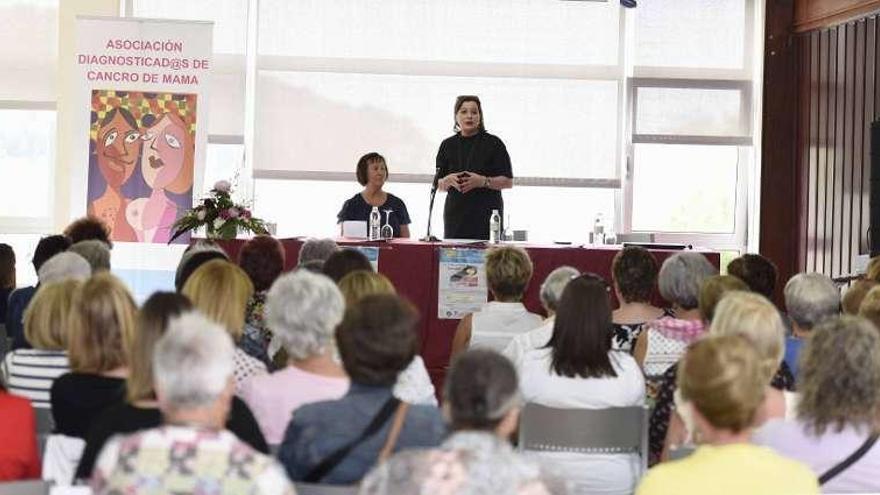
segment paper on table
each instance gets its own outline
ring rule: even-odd
[[[346,238],[367,238],[367,221],[342,221],[342,236]]]

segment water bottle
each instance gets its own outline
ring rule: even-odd
[[[381,220],[381,216],[377,206],[373,206],[369,218],[369,232],[368,239],[371,241],[375,241],[380,239]]]
[[[602,213],[598,213],[595,219],[593,229],[593,244],[600,244],[600,245],[605,243],[605,232],[604,219]]]
[[[489,239],[491,243],[496,243],[500,242],[501,234],[501,218],[498,209],[493,209],[489,221]]]

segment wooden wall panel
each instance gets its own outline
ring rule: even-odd
[[[855,257],[868,252],[867,235],[869,217],[870,143],[870,123],[879,117],[874,103],[880,101],[880,85],[876,73],[880,51],[877,46],[880,23],[872,16],[821,30],[797,34],[794,39],[798,95],[795,168],[798,178],[798,233],[797,237],[798,270],[816,271],[835,277],[852,275]]]
[[[794,11],[794,26],[797,31],[806,31],[833,26],[880,9],[880,0],[796,0]]]

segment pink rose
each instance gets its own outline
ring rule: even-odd
[[[232,207],[226,210],[227,218],[236,218],[239,216],[239,212],[236,208]]]

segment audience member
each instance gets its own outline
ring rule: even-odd
[[[324,262],[339,249],[335,241],[328,238],[319,239],[309,238],[304,242],[299,251],[297,263],[298,267],[317,262],[321,268]]]
[[[175,288],[177,292],[181,292],[186,282],[192,274],[197,269],[207,262],[217,259],[229,261],[228,256],[222,248],[212,242],[204,241],[200,241],[189,247],[184,253],[178,265],[175,276]]]
[[[453,339],[451,352],[453,356],[469,347],[483,347],[499,351],[503,350],[515,336],[536,328],[541,325],[542,319],[540,315],[529,312],[523,304],[522,299],[533,272],[532,262],[525,250],[515,246],[503,246],[489,249],[485,256],[485,265],[488,290],[493,299],[478,311],[464,316],[459,322]]]
[[[337,283],[346,275],[353,271],[360,270],[375,271],[372,265],[366,256],[358,250],[350,248],[345,248],[335,252],[324,262],[323,269],[323,273]]]
[[[125,354],[134,332],[136,309],[133,299],[121,281],[109,273],[99,273],[88,280],[76,290],[73,297],[68,348],[71,372],[58,377],[52,384],[50,395],[52,414],[55,421],[56,433],[84,439],[94,419],[108,407],[123,400],[125,395],[125,378],[128,373]]]
[[[286,428],[295,410],[304,404],[341,398],[349,388],[349,380],[342,367],[333,358],[333,332],[343,317],[344,303],[340,292],[328,277],[305,271],[296,271],[280,276],[267,294],[266,320],[276,339],[280,341],[289,358],[287,366],[271,374],[254,376],[243,383],[241,395],[253,412],[268,443],[276,446],[281,443]]]
[[[38,279],[41,285],[71,279],[84,281],[90,277],[92,273],[92,269],[87,260],[80,255],[72,252],[66,251],[55,255],[44,263],[38,271]]]
[[[704,280],[700,288],[698,309],[705,324],[708,325],[713,321],[716,308],[718,304],[725,295],[732,291],[742,291],[746,292],[750,291],[749,287],[739,278],[729,275],[715,275]]]
[[[406,493],[472,493],[476,494],[565,493],[564,482],[546,474],[539,464],[514,452],[508,440],[516,430],[519,411],[519,399],[517,377],[513,367],[507,359],[489,349],[473,349],[460,354],[453,362],[446,380],[445,411],[453,432],[437,449],[413,450],[397,454],[388,461],[377,466],[364,480],[359,493],[366,495],[386,495]]]
[[[878,285],[877,281],[866,279],[856,280],[847,290],[842,297],[841,304],[842,313],[855,316],[859,314],[859,311],[862,301],[867,293],[874,287]]]
[[[69,251],[80,255],[90,264],[92,274],[101,271],[109,271],[111,268],[111,257],[110,250],[107,244],[102,241],[101,240],[86,240],[78,242],[70,246]]]
[[[756,414],[754,426],[759,426],[769,419],[779,417],[794,417],[797,395],[784,389],[791,389],[794,381],[783,360],[784,350],[785,326],[776,307],[759,293],[736,291],[726,295],[719,304],[710,329],[711,335],[738,335],[747,339],[759,353],[761,370],[766,390],[763,403]],[[664,447],[667,452],[682,444],[689,445],[694,442],[692,434],[696,431],[691,405],[684,400],[679,389],[674,392],[675,412],[670,423]]]
[[[2,378],[11,393],[28,398],[36,408],[50,408],[50,391],[54,380],[69,371],[69,364],[66,350],[68,342],[73,296],[82,283],[74,279],[42,286],[29,305],[25,313],[24,329],[27,340],[33,345],[33,349],[18,349],[8,354],[3,361]]]
[[[220,259],[213,259],[199,267],[186,281],[182,293],[190,299],[194,306],[210,319],[224,327],[235,342],[240,342],[243,332],[247,304],[254,291],[253,285],[243,270],[230,262]],[[236,393],[240,392],[241,385],[250,376],[267,373],[267,367],[263,362],[247,354],[240,346],[236,346],[234,358],[235,364],[234,372]]]
[[[581,274],[578,270],[569,266],[562,266],[555,269],[547,276],[540,289],[539,295],[542,305],[548,316],[541,325],[534,329],[515,336],[502,353],[512,361],[517,368],[521,366],[522,359],[526,351],[545,346],[552,336],[556,311],[564,289],[570,281]]]
[[[398,376],[393,389],[393,395],[402,401],[413,404],[437,405],[435,390],[422,357],[416,354],[411,362]],[[343,277],[338,283],[347,307],[352,307],[365,297],[379,294],[396,295],[396,290],[390,281],[383,274],[362,270],[356,270]]]
[[[765,386],[762,358],[744,337],[734,335],[705,338],[693,344],[682,361],[679,382],[683,397],[692,404],[695,422],[704,443],[692,454],[681,460],[664,463],[650,470],[639,485],[636,495],[649,495],[673,493],[683,495],[711,493],[720,495],[763,494],[818,494],[816,478],[805,466],[777,455],[769,449],[749,444],[749,437],[754,420],[764,400]]]
[[[803,352],[799,389],[801,396],[798,407],[796,420],[771,419],[753,435],[753,442],[770,447],[783,456],[805,463],[820,477],[871,441],[877,440],[877,412],[880,407],[880,333],[863,319],[851,316],[825,319],[814,328]],[[876,475],[880,470],[880,450],[870,447],[859,460],[823,484],[823,491],[833,493],[857,493],[880,492],[880,480]]]
[[[661,375],[681,357],[688,346],[704,333],[704,322],[699,310],[699,296],[702,283],[708,278],[717,274],[716,270],[702,254],[694,252],[682,252],[667,258],[662,265],[658,277],[659,292],[664,299],[672,304],[673,317],[663,317],[649,323],[637,339],[633,354],[644,370],[645,375],[652,381]]]
[[[0,482],[33,479],[39,479],[41,474],[41,466],[38,452],[36,434],[36,423],[33,408],[28,400],[11,394],[0,384],[0,440]]]
[[[90,216],[85,216],[77,219],[67,226],[63,233],[74,244],[86,240],[97,240],[106,244],[108,248],[112,248],[112,242],[110,239],[110,230],[106,224],[96,217]]]
[[[189,313],[172,321],[168,331],[156,344],[152,359],[156,397],[164,420],[164,426],[140,431],[129,436],[112,438],[100,453],[91,480],[91,487],[96,495],[115,493],[219,493],[294,494],[293,489],[277,462],[254,449],[223,428],[233,400],[234,345],[225,330],[196,313]]]
[[[10,295],[16,288],[16,259],[14,251],[10,245],[4,243],[0,243],[0,322],[6,322],[7,304]]]
[[[880,331],[880,290],[876,287],[868,291],[863,298],[858,310],[857,315],[867,319]]]
[[[75,474],[75,479],[88,479],[91,475],[97,455],[113,435],[133,433],[137,431],[160,426],[162,422],[161,413],[156,399],[153,372],[153,362],[156,343],[166,334],[171,320],[191,310],[192,306],[188,299],[178,293],[156,292],[144,304],[138,314],[136,329],[128,351],[129,365],[129,374],[126,381],[126,400],[107,408],[94,422],[88,433],[84,450]],[[225,427],[254,449],[267,453],[268,447],[252,414],[240,399],[233,397]]]
[[[375,295],[366,297],[348,310],[336,334],[343,365],[352,382],[348,391],[341,399],[304,405],[298,409],[286,431],[279,455],[291,479],[332,484],[357,483],[377,461],[381,449],[396,451],[417,447],[432,447],[439,444],[446,431],[438,408],[416,404],[409,406],[393,397],[392,390],[398,375],[412,360],[417,348],[416,324],[419,317],[411,305],[393,295]],[[392,433],[392,422],[399,425]]]
[[[281,244],[277,239],[267,235],[260,235],[250,240],[242,247],[238,257],[238,264],[249,277],[254,286],[254,292],[247,304],[244,330],[239,346],[251,356],[263,362],[267,367],[271,368],[271,359],[269,351],[269,345],[271,341],[271,331],[265,323],[264,308],[266,301],[266,293],[284,269],[285,259],[285,253]]]
[[[616,254],[612,263],[612,284],[619,307],[612,314],[612,348],[626,351],[632,353],[634,345],[645,324],[664,316],[674,316],[670,310],[659,308],[650,303],[657,280],[658,267],[655,258],[647,249],[637,246],[627,246]]]
[[[778,270],[774,263],[767,258],[757,254],[745,254],[727,263],[727,273],[744,281],[752,291],[762,295],[769,300],[773,299],[778,276]]]
[[[571,281],[565,288],[557,310],[552,337],[546,347],[526,351],[520,372],[521,388],[525,401],[558,408],[594,409],[643,405],[645,400],[645,382],[640,368],[628,352],[611,349],[611,316],[609,287],[599,276],[586,274]],[[562,452],[540,452],[539,456],[558,467],[579,493],[630,494],[638,480],[639,466],[639,454],[586,454]]]
[[[870,259],[866,268],[865,279],[867,280],[874,281],[880,283],[880,256],[875,256]]]
[[[786,339],[784,360],[796,381],[798,374],[798,360],[802,344],[812,328],[824,319],[839,314],[840,310],[840,295],[839,291],[830,278],[818,273],[801,273],[792,277],[785,286],[784,291],[785,306],[791,324],[792,332]]]
[[[37,285],[15,289],[9,296],[6,315],[6,329],[8,337],[12,339],[12,349],[31,348],[24,335],[23,324],[23,318],[25,310],[36,291]],[[58,253],[65,251],[70,245],[70,240],[61,234],[41,238],[36,247],[32,259],[32,264],[36,274],[48,259]]]

